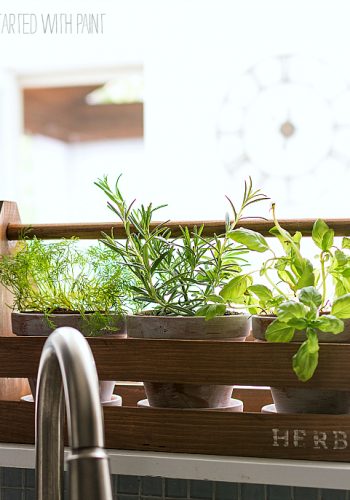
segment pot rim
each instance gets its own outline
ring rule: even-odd
[[[205,316],[183,316],[179,315],[175,316],[155,315],[144,314],[146,315],[138,314],[127,314],[126,317],[127,319],[131,318],[150,319],[154,319],[177,320],[183,319],[190,320],[205,320]],[[244,318],[248,318],[252,316],[247,313],[242,314],[222,315],[216,316],[211,319],[223,319]],[[211,321],[210,319],[206,321]]]
[[[82,316],[82,313],[81,313],[77,311],[72,311],[66,310],[68,311],[57,312],[47,313],[47,314],[41,311],[13,311],[12,310],[11,315],[25,316],[23,315],[35,315],[50,316],[48,317],[55,316],[61,316],[65,315],[70,316]],[[97,311],[86,311],[83,313],[87,315],[89,314],[93,314],[97,312],[98,312],[102,315],[116,316],[117,317],[124,318],[127,316],[126,315],[114,313],[108,313],[104,312],[104,313]]]

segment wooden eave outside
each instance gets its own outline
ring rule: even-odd
[[[24,118],[24,129],[26,133],[43,135],[69,143],[94,141],[112,139],[143,138],[143,103],[139,102],[134,103],[90,105],[86,103],[86,96],[100,86],[96,85],[85,85],[87,86],[28,88],[23,90]]]

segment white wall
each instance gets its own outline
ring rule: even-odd
[[[278,204],[279,214],[289,216],[349,216],[348,189],[350,178],[350,137],[348,128],[342,140],[347,146],[347,153],[341,161],[328,161],[313,173],[299,177],[294,181],[292,196],[287,193],[286,184],[275,178],[266,181],[253,166],[245,166],[232,175],[228,175],[219,157],[216,131],[223,97],[241,80],[241,76],[250,66],[282,54],[298,54],[307,61],[302,76],[308,77],[308,61],[315,62],[316,68],[312,77],[316,82],[310,91],[313,96],[323,92],[324,80],[317,64],[319,58],[328,70],[327,80],[337,79],[332,88],[338,92],[341,81],[349,87],[350,77],[349,55],[350,45],[350,31],[348,27],[350,4],[343,0],[334,1],[238,0],[201,2],[200,1],[163,3],[158,12],[160,20],[155,26],[145,60],[146,90],[146,145],[148,172],[163,174],[165,164],[167,169],[163,177],[166,182],[167,197],[174,208],[172,214],[194,217],[219,217],[225,209],[223,194],[230,194],[235,200],[241,190],[243,179],[252,174],[255,182],[270,194]],[[317,149],[322,150],[324,139],[318,125],[323,109],[321,105],[312,116],[312,109],[304,110],[315,119],[312,123],[315,131],[311,140]],[[274,158],[274,143],[265,141],[264,121],[261,122],[261,135],[255,134],[261,149],[265,148],[265,157]],[[307,154],[307,142],[299,157],[301,163]],[[307,97],[300,105],[307,108],[309,104]],[[350,108],[346,107],[347,121],[350,122]],[[291,170],[301,168],[298,162]],[[337,119],[332,115],[331,124]],[[152,194],[157,195],[154,188]]]
[[[22,126],[21,115],[22,110],[20,92],[15,75],[11,72],[0,69],[0,199],[15,199],[18,192],[17,189],[19,154],[19,140]]]
[[[142,140],[102,141],[96,143],[66,144],[54,139],[39,136],[23,138],[21,174],[18,180],[18,188],[17,199],[24,223],[39,222],[73,222],[114,220],[112,214],[106,208],[106,198],[94,184],[97,179],[105,174],[109,175],[112,185],[120,172],[124,171],[126,176],[130,180],[139,178],[139,171],[144,170],[144,146]]]
[[[277,203],[279,216],[348,216],[348,187],[350,179],[350,127],[335,135],[332,127],[337,121],[350,122],[350,99],[346,97],[328,107],[324,81],[332,87],[331,94],[350,84],[350,31],[348,27],[350,4],[344,0],[294,0],[188,0],[109,2],[105,0],[98,3],[98,10],[108,12],[108,29],[103,37],[65,38],[61,36],[7,39],[9,50],[5,51],[0,38],[1,65],[14,67],[19,74],[46,73],[67,69],[116,67],[127,64],[142,64],[145,72],[145,148],[138,141],[118,144],[102,143],[94,145],[60,146],[56,144],[49,155],[47,141],[37,140],[44,152],[35,154],[35,163],[49,156],[50,170],[44,172],[36,165],[42,187],[30,199],[31,175],[28,170],[27,195],[21,194],[28,216],[39,217],[37,209],[29,211],[29,207],[39,201],[41,194],[55,200],[64,199],[65,203],[40,216],[57,220],[78,218],[84,220],[108,219],[108,211],[100,212],[103,200],[91,183],[102,171],[110,174],[111,181],[120,172],[124,172],[123,185],[128,196],[145,202],[170,203],[163,216],[173,218],[221,218],[227,209],[224,194],[239,199],[244,179],[251,173],[256,185],[263,188]],[[282,54],[297,54],[305,63],[301,73],[307,87],[310,76],[312,99],[306,91],[297,108],[298,133],[303,130],[304,108],[309,131],[292,162],[282,155],[276,154],[274,141],[270,141],[264,115],[258,113],[259,109],[267,111],[267,121],[271,109],[278,114],[279,105],[274,96],[271,106],[262,106],[263,91],[251,103],[250,123],[244,123],[245,130],[253,131],[255,165],[244,164],[230,174],[224,165],[220,153],[217,132],[223,100],[230,90],[234,92],[248,68],[259,63],[268,64]],[[332,158],[328,155],[312,172],[302,176],[310,151],[321,151],[326,141],[321,122],[323,118],[332,135],[332,142],[343,155]],[[267,179],[259,169],[259,154],[267,165],[271,154],[271,169],[277,174]],[[299,175],[287,183],[278,176],[279,161],[283,170],[299,171]],[[75,2],[74,10],[97,9],[97,2]],[[39,10],[57,9],[58,4],[37,3]],[[60,5],[60,11],[74,8],[66,2]],[[54,197],[49,196],[53,178],[55,182]],[[21,2],[8,2],[9,10],[13,9]],[[76,192],[81,192],[80,203],[76,201]],[[248,91],[250,82],[240,88]],[[314,96],[317,102],[314,107],[310,104]]]

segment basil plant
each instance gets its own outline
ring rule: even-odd
[[[303,256],[300,247],[302,235],[299,231],[292,235],[281,227],[275,215],[275,207],[272,207],[275,226],[269,231],[281,242],[283,253],[278,257],[262,235],[246,229],[235,230],[231,236],[242,243],[248,248],[260,252],[270,252],[270,257],[261,265],[260,274],[267,284],[253,284],[247,289],[251,296],[249,309],[253,313],[265,313],[275,315],[276,319],[268,326],[265,336],[269,342],[289,342],[293,340],[296,331],[303,331],[306,338],[293,358],[293,368],[300,381],[307,381],[313,376],[318,363],[319,341],[318,335],[320,331],[336,335],[344,331],[344,319],[350,318],[350,238],[342,238],[341,249],[334,244],[334,231],[322,220],[318,220],[313,224],[312,239],[318,250],[318,254],[313,262]],[[270,277],[273,271],[274,277]]]

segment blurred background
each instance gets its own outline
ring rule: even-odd
[[[122,172],[121,187],[130,201],[135,198],[140,202],[169,203],[160,218],[183,219],[222,219],[228,208],[225,194],[237,202],[241,198],[244,179],[251,175],[255,187],[260,188],[276,202],[279,217],[349,217],[350,147],[350,33],[348,25],[350,6],[348,0],[263,0],[105,0],[65,2],[36,0],[27,1],[5,0],[1,3],[0,28],[0,199],[17,200],[23,222],[108,221],[114,217],[106,208],[105,197],[92,183],[106,173],[112,184]],[[19,23],[14,34],[9,31],[5,16],[11,14],[32,13],[40,24],[51,16],[46,32],[38,24],[36,33],[19,33]],[[84,24],[71,33],[66,21],[78,16],[84,16]],[[258,213],[269,217],[268,203]]]

